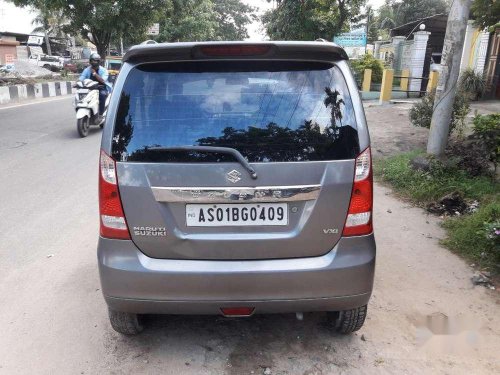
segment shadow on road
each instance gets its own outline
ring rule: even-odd
[[[70,127],[69,127],[62,132],[58,133],[58,137],[56,138],[63,139],[78,139],[78,140],[82,139],[79,135],[75,125]],[[102,133],[102,129],[98,127],[91,127],[89,130],[89,134],[86,138],[92,138],[96,136],[100,137]]]
[[[132,355],[136,357],[147,358],[152,362],[166,360],[173,352],[179,361],[182,357],[183,364],[190,373],[201,364],[199,358],[202,358],[203,368],[209,370],[216,370],[222,366],[227,374],[260,374],[267,368],[314,368],[317,364],[339,366],[348,366],[345,360],[345,351],[357,352],[359,344],[359,337],[354,335],[347,336],[336,334],[328,322],[324,313],[304,313],[304,321],[298,321],[293,314],[259,315],[244,319],[233,319],[216,316],[159,316],[153,315],[144,317],[145,329],[139,336],[130,337],[115,335],[115,359],[128,358]]]

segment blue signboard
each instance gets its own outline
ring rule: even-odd
[[[333,41],[337,44],[343,47],[365,47],[367,43],[366,33],[361,33],[357,32],[359,33],[343,33],[337,36],[335,36]]]

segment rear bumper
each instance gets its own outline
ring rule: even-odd
[[[285,259],[236,261],[190,260],[156,259],[145,256],[131,241],[99,239],[98,258],[102,289],[106,302],[112,309],[137,313],[183,314],[220,314],[220,307],[245,306],[255,307],[255,313],[278,313],[304,311],[332,311],[349,309],[367,304],[372,291],[375,263],[376,246],[373,235],[358,237],[342,238],[332,251],[320,257]]]

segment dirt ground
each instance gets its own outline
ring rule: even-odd
[[[375,101],[365,102],[365,110],[369,126],[372,143],[372,153],[374,158],[378,158],[393,155],[400,152],[405,152],[417,149],[421,149],[425,150],[428,136],[428,129],[415,127],[410,124],[409,119],[409,110],[414,102],[419,99],[411,99],[409,100],[396,102],[392,104],[381,106]],[[485,114],[500,113],[500,101],[471,102],[471,111],[468,116],[468,121],[469,126],[476,112],[479,114]]]
[[[42,137],[19,149],[1,154],[0,174],[6,175],[7,184],[0,185],[0,195],[12,198],[3,200],[0,221],[0,374],[279,374],[283,375],[376,374],[500,374],[500,300],[498,291],[472,286],[470,279],[474,270],[461,259],[440,246],[438,241],[445,236],[438,219],[395,198],[389,189],[379,184],[375,185],[375,224],[378,255],[374,291],[365,325],[357,334],[342,336],[334,333],[325,323],[325,314],[305,314],[303,321],[297,321],[294,315],[269,315],[240,320],[194,316],[148,317],[144,333],[135,337],[122,337],[110,328],[100,290],[95,253],[97,226],[97,214],[95,174],[99,137],[97,133],[83,140],[72,138],[74,129],[59,130],[65,126],[62,122],[44,131],[52,137]],[[388,107],[368,107],[367,112],[372,134],[373,148],[382,155],[414,147],[425,139],[423,129],[416,129],[412,141],[406,141],[404,131],[409,129],[404,104]],[[45,156],[36,164],[29,161],[28,152]],[[66,173],[50,173],[56,163]],[[22,209],[16,201],[15,196],[25,196]],[[41,202],[50,202],[50,206],[41,211]],[[67,118],[60,121],[70,121],[72,114],[68,109]],[[17,128],[12,125],[12,131],[18,138]],[[51,138],[59,139],[55,148]]]

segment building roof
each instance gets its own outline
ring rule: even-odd
[[[447,14],[438,14],[435,15],[419,19],[391,29],[390,34],[391,37],[398,36],[404,36],[409,40],[413,39],[413,33],[419,31],[419,26],[424,23],[426,31],[431,33],[429,37],[428,45],[432,50],[434,52],[441,52],[443,48],[448,16]]]

